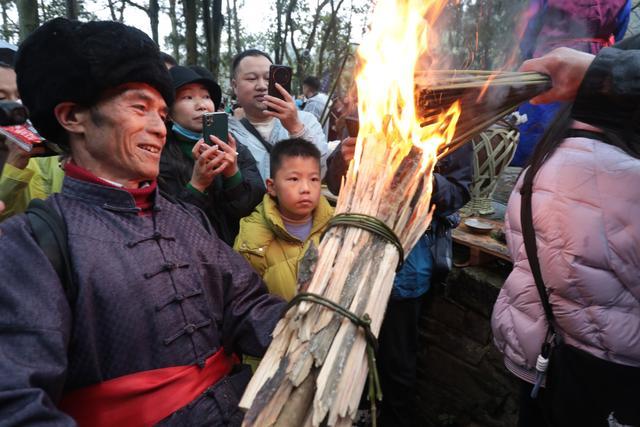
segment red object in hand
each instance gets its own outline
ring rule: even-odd
[[[2,134],[10,141],[14,143],[27,152],[31,152],[33,145],[41,143],[45,140],[39,135],[37,133],[33,127],[26,125],[15,125],[11,126],[4,126],[0,127],[0,134]]]

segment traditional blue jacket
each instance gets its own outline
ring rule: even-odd
[[[284,302],[267,292],[260,278],[239,254],[235,253],[203,225],[201,212],[170,201],[156,192],[152,215],[140,216],[130,193],[120,189],[103,186],[66,177],[61,193],[50,197],[47,202],[60,212],[67,224],[69,249],[74,281],[78,288],[77,300],[69,304],[58,276],[34,239],[23,214],[0,224],[0,420],[10,425],[74,425],[74,421],[56,407],[63,393],[132,373],[167,367],[200,364],[223,346],[227,350],[261,357],[271,340],[271,333],[283,310]],[[236,406],[249,377],[240,373],[225,378],[188,405],[164,420],[166,425],[238,425],[243,416]]]

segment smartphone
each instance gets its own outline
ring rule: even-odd
[[[358,118],[352,117],[346,117],[345,120],[345,125],[347,129],[348,135],[351,137],[356,137],[358,136],[359,128],[359,122]]]
[[[280,92],[276,87],[275,84],[278,83],[289,93],[291,93],[292,68],[284,65],[278,65],[272,64],[270,67],[269,72],[268,95],[279,98],[284,100],[284,98]]]
[[[224,112],[214,112],[210,113],[204,113],[202,117],[203,123],[203,137],[205,144],[212,145],[214,144],[209,137],[211,135],[215,136],[226,143],[228,139],[228,115]]]

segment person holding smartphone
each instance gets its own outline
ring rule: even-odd
[[[246,145],[254,156],[263,181],[270,177],[269,157],[274,144],[281,140],[292,138],[302,138],[314,144],[321,153],[321,170],[324,177],[326,158],[328,151],[327,141],[319,122],[312,114],[298,110],[294,99],[282,84],[271,81],[272,90],[269,94],[270,78],[270,69],[273,64],[270,56],[259,50],[251,49],[242,52],[235,57],[232,63],[232,79],[231,83],[238,100],[238,104],[243,108],[245,116],[244,120],[230,119],[229,124],[230,133],[240,142]],[[292,77],[289,70],[288,78]]]
[[[203,114],[215,112],[221,103],[221,89],[212,76],[207,75],[205,71],[182,66],[175,66],[169,70],[176,93],[175,100],[170,112],[171,125],[168,125],[167,140],[161,156],[159,186],[163,191],[183,201],[194,204],[204,211],[214,227],[219,237],[231,246],[239,230],[239,219],[250,214],[261,201],[266,190],[263,184],[254,159],[248,149],[231,137],[225,141],[212,135],[208,142],[203,139]],[[227,116],[222,113],[225,121]]]
[[[11,142],[0,135],[0,144],[6,145],[6,159],[4,164],[0,164],[1,171],[0,178],[0,200],[4,201],[6,209],[0,211],[0,222],[14,215],[25,211],[30,201],[35,198],[46,199],[50,194],[60,192],[64,175],[61,165],[63,161],[62,156],[56,156],[36,157],[44,152],[44,147],[35,146],[31,151],[26,151],[15,143]],[[20,96],[18,91],[15,72],[12,66],[0,61],[0,101],[10,101],[19,102]]]

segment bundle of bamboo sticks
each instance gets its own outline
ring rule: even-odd
[[[534,72],[486,71],[477,70],[425,70],[415,74],[416,92],[416,108],[418,116],[421,117],[421,126],[432,126],[438,124],[440,115],[449,109],[454,102],[460,102],[461,113],[454,136],[449,144],[440,147],[439,154],[443,155],[453,152],[492,124],[513,111],[522,103],[551,88],[551,82],[548,76]]]
[[[368,372],[366,339],[364,331],[342,315],[322,305],[304,300],[289,309],[274,331],[273,341],[245,392],[240,405],[246,412],[244,426],[350,426],[357,410]],[[399,143],[398,121],[390,116],[381,117],[382,129],[359,137],[355,155],[342,187],[335,214],[356,213],[378,218],[394,232],[406,254],[431,222],[430,204],[433,166],[437,160],[437,151],[425,152],[409,143]],[[361,317],[367,315],[371,320],[371,332],[377,336],[383,319],[400,253],[397,247],[381,236],[359,228],[338,226],[328,231],[317,250],[309,253],[300,269],[298,291],[320,295]],[[548,88],[547,77],[530,73],[510,73],[429,71],[429,86],[421,91],[417,102],[425,126],[435,126],[433,133],[444,133],[453,122],[445,117],[454,102],[461,102],[462,117],[457,122],[454,141],[447,146],[448,151],[455,150],[473,134],[482,130],[514,109],[518,103]],[[418,76],[418,88],[426,82]],[[433,123],[428,122],[434,117],[439,119]]]
[[[260,426],[317,426],[324,422],[328,425],[350,426],[356,413],[368,372],[366,343],[364,331],[342,316],[326,307],[305,301],[291,308],[275,329],[273,341],[244,394],[240,406],[247,410],[243,425]],[[356,151],[354,162],[347,173],[335,213],[352,212],[376,217],[392,229],[406,253],[412,248],[431,220],[429,206],[435,150],[425,163],[419,148],[381,143],[376,135],[364,136]],[[328,230],[318,249],[319,255],[312,274],[303,271],[299,278],[299,291],[321,295],[360,316],[368,315],[371,319],[371,330],[377,337],[381,324],[401,252],[385,238],[359,228],[338,226]]]

